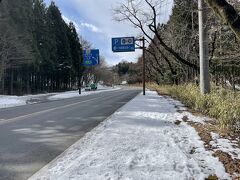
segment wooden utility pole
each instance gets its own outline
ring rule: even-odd
[[[209,69],[208,44],[208,35],[206,23],[207,21],[207,7],[205,2],[203,1],[205,0],[198,0],[198,4],[199,20],[199,45],[200,69],[200,89],[202,94],[206,94],[210,92],[210,84]]]

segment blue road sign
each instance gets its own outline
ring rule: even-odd
[[[133,37],[121,37],[117,38],[112,38],[112,51],[115,52],[128,52],[135,51],[135,38]]]
[[[83,62],[84,66],[93,66],[98,65],[100,61],[99,54],[99,50],[97,49],[93,49],[91,50],[84,50],[83,55]]]

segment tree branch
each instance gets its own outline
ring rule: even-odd
[[[153,20],[153,25],[149,25],[149,29],[155,34],[161,45],[162,47],[163,45],[164,49],[174,56],[174,57],[182,63],[189,66],[190,67],[194,68],[194,69],[199,71],[199,69],[197,65],[193,64],[181,57],[178,53],[168,46],[167,45],[163,40],[160,35],[158,31],[157,24],[156,16],[157,16],[156,10],[154,6],[147,0],[144,1],[149,5],[153,12],[154,17]]]
[[[238,38],[240,41],[240,17],[237,12],[231,4],[230,4],[225,0],[205,0],[209,6],[220,19],[229,26]]]

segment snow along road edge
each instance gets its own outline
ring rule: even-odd
[[[57,180],[78,179],[150,179],[188,179],[193,178],[200,179],[204,179],[211,175],[216,175],[221,179],[230,179],[221,162],[217,158],[212,156],[212,152],[205,150],[203,141],[201,141],[195,129],[183,122],[180,124],[175,124],[176,121],[182,119],[182,114],[177,112],[174,104],[174,100],[157,95],[157,93],[148,91],[146,96],[139,95],[126,104],[106,120],[99,125],[55,159],[30,178],[30,180],[57,179]]]
[[[49,167],[53,166],[56,161],[60,158],[65,156],[66,153],[76,146],[76,144],[80,143],[89,138],[95,135],[95,131],[96,132],[103,127],[105,127],[105,124],[107,124],[107,122],[111,120],[111,119],[115,114],[116,113],[120,111],[129,103],[135,99],[135,98],[141,94],[140,92],[139,95],[138,95],[130,100],[130,101],[118,109],[111,115],[108,117],[97,126],[90,131],[86,133],[83,137],[73,144],[62,153],[55,158],[42,168],[31,176],[28,180],[41,180],[39,179],[43,180],[39,177],[43,174],[48,171]],[[114,89],[113,91],[121,89],[122,88],[116,88],[118,89]]]
[[[82,90],[82,94],[80,96],[78,90],[72,91],[61,92],[57,93],[58,92],[53,93],[39,94],[34,95],[16,96],[4,95],[0,95],[0,109],[8,108],[26,105],[29,104],[34,104],[42,101],[42,99],[45,99],[51,101],[55,100],[59,100],[77,97],[87,96],[90,95],[97,94],[105,92],[120,90],[122,88],[116,87],[117,88],[100,87],[102,88],[96,91],[88,91]]]

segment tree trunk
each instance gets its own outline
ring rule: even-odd
[[[11,74],[10,80],[11,78],[10,83],[10,95],[13,95],[14,93],[14,86],[13,88],[14,81],[13,83],[14,79],[14,72],[12,68],[11,68],[10,72],[11,70],[10,74]]]
[[[2,94],[5,94],[5,76],[3,71],[2,82]]]
[[[2,88],[2,94],[5,94],[5,71],[4,60],[2,60],[2,68],[1,66],[2,70],[1,74],[2,72],[1,80],[2,78],[2,84],[1,82]]]

